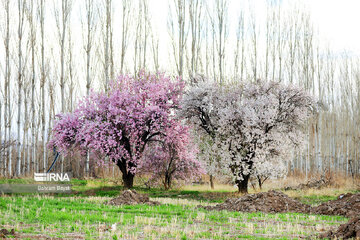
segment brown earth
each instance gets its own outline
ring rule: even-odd
[[[336,200],[332,200],[321,204],[319,206],[313,207],[309,206],[289,197],[284,193],[277,191],[271,191],[265,192],[245,195],[238,198],[229,198],[223,203],[212,206],[202,207],[209,210],[223,210],[247,212],[256,212],[256,211],[268,213],[275,213],[292,212],[307,213],[325,215],[340,215],[348,218],[360,216],[360,193],[356,194],[349,193],[340,195]]]
[[[323,203],[316,207],[313,207],[311,211],[313,214],[328,215],[339,215],[344,216],[349,218],[354,217],[360,216],[360,193],[356,194],[348,193],[347,194],[343,194],[339,196],[336,200],[333,200]]]
[[[9,231],[6,229],[0,229],[0,238],[6,238],[8,235],[15,236],[15,232],[14,229],[11,229],[11,231]]]
[[[284,190],[298,190],[311,189],[309,188],[315,189],[319,189],[331,185],[333,181],[331,177],[323,175],[318,179],[311,179],[305,183],[300,184],[296,186],[289,186],[284,188]]]
[[[142,194],[138,193],[134,190],[126,190],[122,192],[121,193],[118,197],[117,197],[113,199],[106,203],[109,205],[128,205],[141,204],[154,205],[158,205],[161,203],[154,201],[150,201],[148,195],[146,194]]]
[[[202,207],[208,210],[226,210],[231,211],[252,212],[277,213],[292,212],[305,213],[309,213],[311,207],[287,196],[287,195],[281,192],[277,191],[271,191],[267,192],[263,192],[255,194],[250,194],[242,196],[239,198],[231,198],[227,199],[224,203],[218,204],[214,206],[210,206]]]
[[[279,213],[290,212],[307,213],[325,215],[339,215],[351,218],[348,223],[340,225],[339,229],[329,231],[320,235],[319,238],[344,239],[354,238],[360,240],[360,193],[354,194],[349,193],[340,195],[336,200],[326,202],[316,207],[309,206],[289,197],[284,193],[276,191],[270,191],[268,192],[263,192],[255,194],[250,194],[242,196],[238,198],[229,198],[224,203],[218,204],[215,206],[198,206],[210,210],[222,210],[246,212],[250,212]]]
[[[351,219],[345,224],[343,224],[335,231],[331,230],[323,234],[319,235],[319,238],[339,239],[347,239],[352,238],[358,240],[360,240],[360,217],[355,217]]]

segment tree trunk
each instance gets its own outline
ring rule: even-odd
[[[122,177],[124,184],[124,188],[129,189],[133,188],[133,183],[134,177],[135,175],[129,172],[128,172],[124,174],[123,172]]]
[[[236,183],[238,187],[238,192],[240,193],[244,193],[244,194],[248,193],[248,184],[250,176],[251,175],[242,175],[243,179],[244,180],[238,180],[234,183]]]
[[[171,175],[169,174],[165,174],[164,188],[165,190],[169,190],[171,187]]]
[[[17,147],[16,145],[17,151],[16,173],[16,177],[21,175],[21,137],[20,133],[21,131],[22,109],[21,111],[22,103],[22,89],[23,81],[22,51],[23,28],[24,18],[24,4],[22,1],[18,0],[18,17],[19,15],[18,24],[18,103],[17,101],[18,108],[17,129]]]
[[[41,115],[42,147],[42,155],[44,170],[45,172],[46,166],[46,140],[45,142],[46,136],[46,119],[45,115],[46,113],[45,108],[46,104],[45,99],[45,83],[46,79],[45,64],[45,51],[44,53],[45,45],[45,37],[44,39],[45,33],[44,20],[45,14],[44,10],[45,8],[44,4],[44,0],[40,0],[40,22],[41,44],[41,79],[40,83],[41,95]],[[36,159],[36,155],[35,152],[37,148],[35,146],[35,150],[34,152],[32,162],[33,160],[33,167],[34,171],[38,172],[39,171],[39,167],[40,159]],[[36,137],[36,143],[38,143],[38,134]],[[50,125],[51,121],[50,118],[48,124]],[[49,114],[50,116],[51,109],[49,110]]]
[[[126,161],[122,160],[118,160],[116,163],[116,164],[119,168],[122,173],[122,179],[124,184],[124,188],[128,189],[133,188],[133,183],[135,174],[132,173],[127,170],[127,166]]]
[[[210,183],[211,189],[214,189],[214,184],[213,175],[209,175],[210,179]]]
[[[262,190],[262,183],[263,183],[260,177],[256,177],[258,178],[259,189]]]

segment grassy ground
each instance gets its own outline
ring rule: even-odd
[[[308,237],[346,222],[346,218],[335,216],[321,216],[292,213],[282,214],[247,213],[220,211],[209,211],[197,208],[196,205],[210,205],[222,201],[228,197],[238,195],[229,187],[222,187],[211,191],[205,186],[187,186],[177,190],[167,191],[156,189],[137,188],[138,191],[148,193],[152,200],[160,201],[163,205],[157,206],[136,205],[132,206],[111,206],[103,204],[117,195],[122,188],[110,180],[72,180],[74,193],[70,195],[9,195],[0,197],[0,228],[9,229],[14,228],[19,237],[31,239],[37,238],[72,239],[297,239],[303,237]],[[321,189],[323,190],[289,191],[285,193],[306,203],[315,204],[335,198],[340,191],[355,191],[351,189]],[[32,183],[32,179],[15,179],[13,180],[0,180],[0,183]]]

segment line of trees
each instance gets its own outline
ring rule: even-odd
[[[360,143],[360,75],[359,58],[348,53],[338,54],[322,44],[305,7],[297,2],[285,3],[277,0],[263,1],[267,11],[261,15],[249,1],[211,0],[172,0],[161,10],[168,13],[166,20],[156,24],[155,8],[149,0],[125,1],[99,0],[89,1],[0,0],[0,143],[7,148],[0,152],[0,175],[9,177],[26,175],[46,169],[52,160],[52,150],[46,148],[56,112],[72,111],[80,97],[88,95],[92,88],[108,91],[108,82],[120,73],[137,73],[142,69],[153,71],[163,71],[181,76],[190,82],[192,76],[200,74],[221,82],[242,82],[253,81],[259,78],[299,85],[318,98],[324,109],[306,123],[306,131],[309,144],[304,151],[294,153],[289,167],[290,171],[309,174],[326,170],[341,172],[353,176],[360,173],[359,147]],[[75,162],[66,157],[61,159],[58,170],[73,171],[75,176],[96,175],[100,171],[95,169],[89,154],[85,160]],[[168,32],[161,31],[159,24]]]

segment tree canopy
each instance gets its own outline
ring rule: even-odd
[[[211,146],[210,151],[219,155],[214,162],[213,157],[209,165],[220,170],[213,171],[222,174],[232,175],[235,182],[240,192],[247,192],[248,182],[251,175],[256,174],[260,176],[265,174],[272,175],[278,175],[287,170],[284,164],[293,147],[301,146],[303,142],[302,126],[311,114],[315,106],[315,101],[311,96],[299,87],[281,84],[277,82],[268,82],[259,80],[242,86],[237,84],[225,85],[200,81],[188,90],[183,99],[181,112],[196,129],[199,133],[210,136]]]
[[[82,100],[78,106],[72,113],[60,114],[53,128],[53,137],[49,146],[56,147],[61,153],[66,153],[75,148],[85,152],[89,150],[107,157],[118,166],[121,171],[125,187],[129,188],[133,186],[133,179],[139,167],[144,163],[143,154],[147,147],[156,142],[168,146],[176,145],[175,150],[179,153],[184,152],[182,141],[187,141],[187,130],[183,127],[180,119],[176,118],[174,111],[179,108],[179,102],[183,93],[184,83],[179,78],[173,79],[162,74],[151,75],[142,71],[137,77],[122,75],[112,82],[108,92],[93,92]],[[104,164],[104,157],[98,160]],[[183,136],[176,138],[171,136]]]

